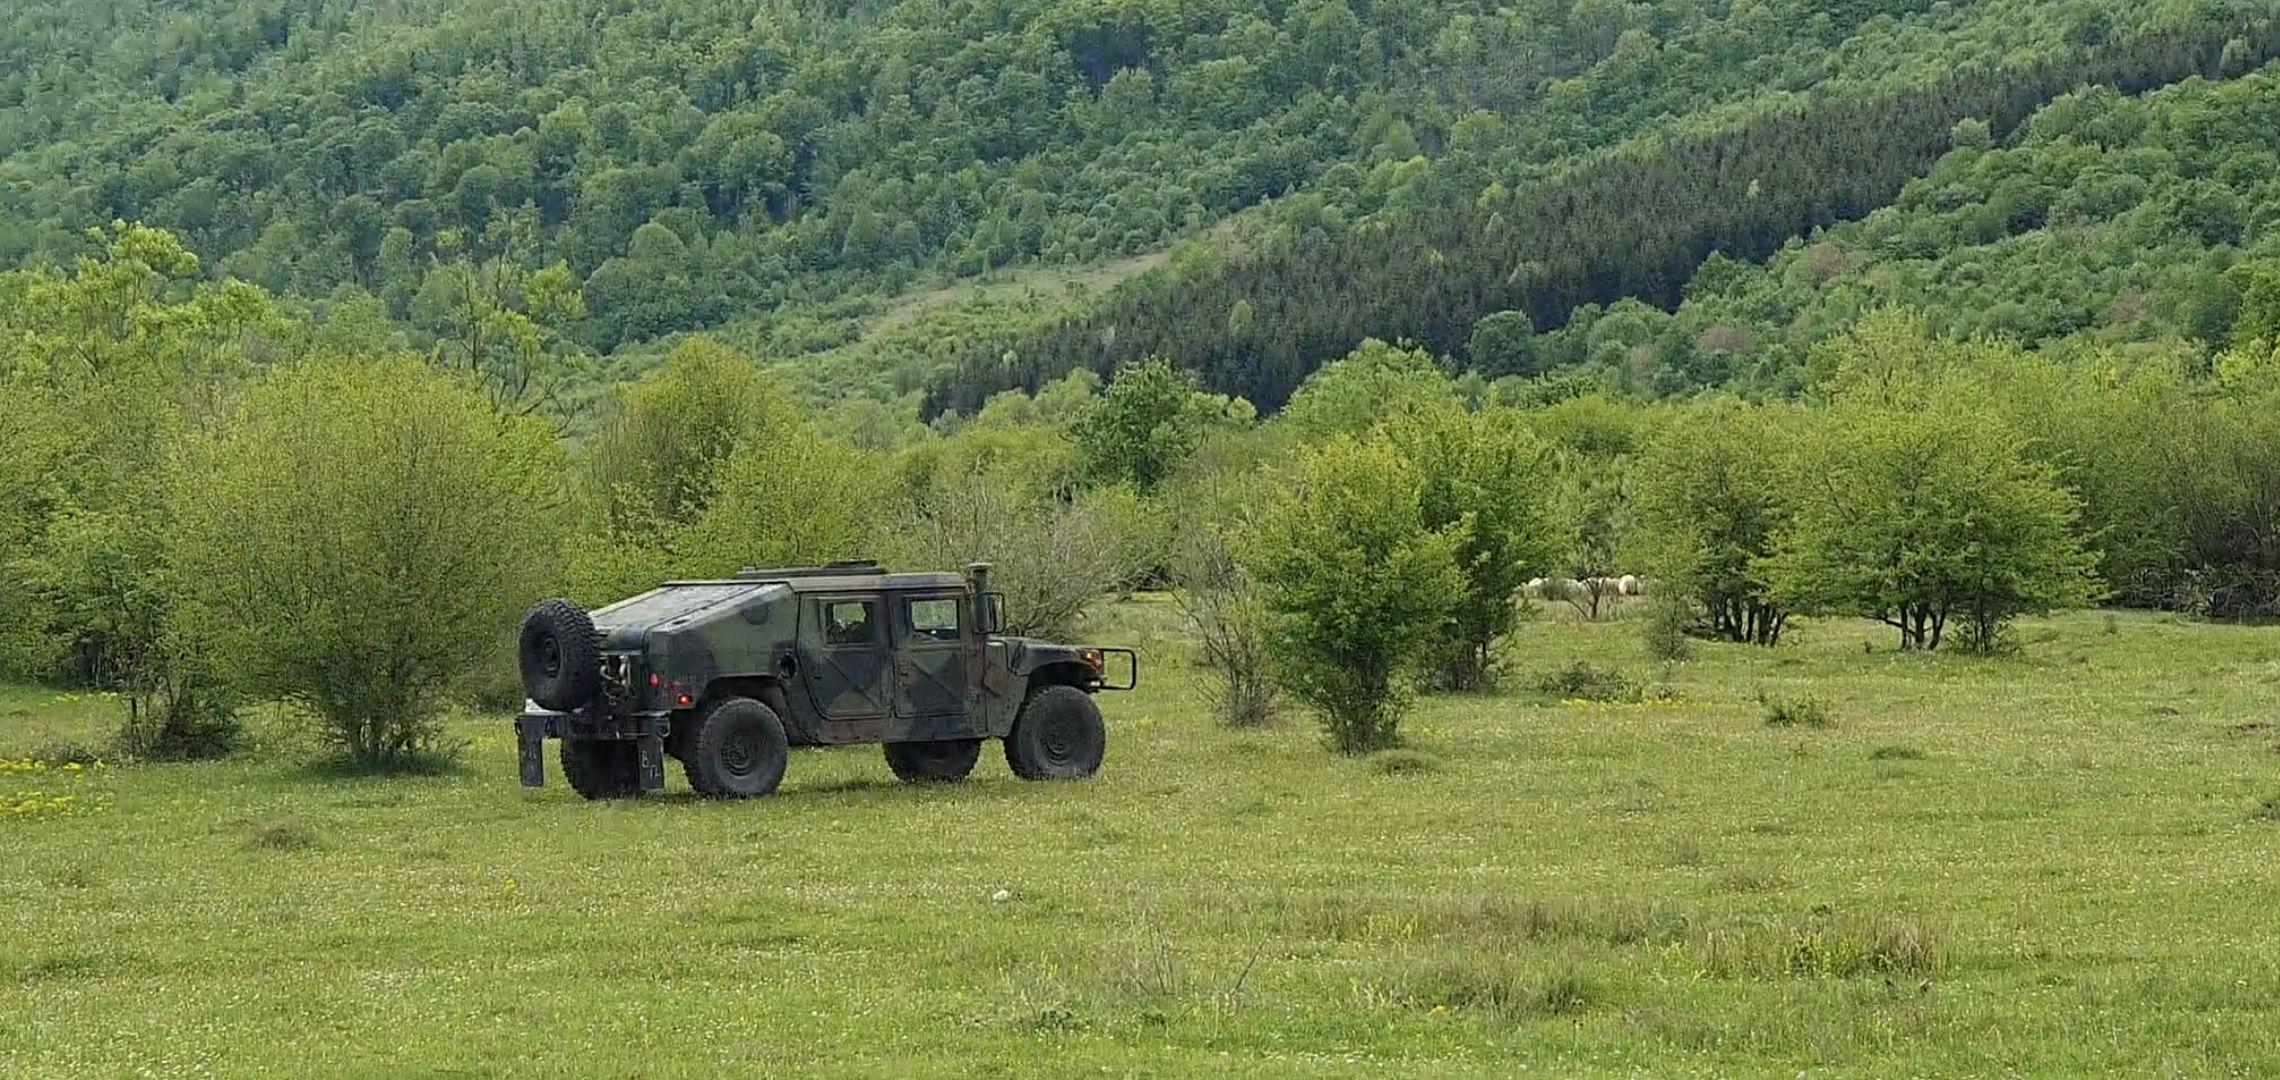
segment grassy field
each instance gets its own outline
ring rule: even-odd
[[[780,798],[725,806],[669,796],[613,805],[516,787],[507,722],[468,721],[465,770],[432,778],[342,779],[309,765],[306,747],[268,732],[258,752],[223,764],[0,771],[0,801],[38,791],[33,810],[0,816],[0,1075],[390,1074],[1453,1075],[1576,1074],[2271,1074],[2280,1071],[2280,937],[2273,930],[2280,782],[2268,703],[2280,681],[2280,633],[2122,613],[2025,624],[2021,655],[2001,660],[1903,656],[1870,624],[1808,624],[1781,650],[1709,646],[1667,671],[1643,661],[1630,627],[1542,620],[1517,636],[1504,693],[1428,698],[1408,724],[1412,751],[1360,762],[1327,756],[1301,719],[1261,733],[1218,730],[1200,713],[1165,604],[1143,600],[1103,614],[1095,636],[1140,642],[1145,689],[1109,700],[1110,764],[1093,783],[1051,786],[1014,781],[993,747],[973,782],[950,789],[900,788],[872,749],[796,753]],[[15,690],[0,698],[0,750],[87,730],[89,703]],[[1530,689],[1537,675],[1583,658],[1648,686],[1640,704],[1567,703]],[[1762,699],[1826,704],[1832,725],[1769,727]]]

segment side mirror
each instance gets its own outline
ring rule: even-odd
[[[994,592],[979,593],[978,601],[980,610],[979,621],[981,632],[986,635],[997,634],[1002,631],[1002,594]]]

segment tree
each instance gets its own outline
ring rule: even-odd
[[[1414,466],[1421,480],[1420,509],[1427,529],[1462,536],[1454,558],[1465,583],[1446,626],[1441,675],[1448,685],[1462,689],[1479,688],[1492,674],[1493,647],[1518,621],[1517,595],[1524,581],[1550,571],[1560,549],[1551,507],[1556,494],[1549,450],[1508,410],[1469,411],[1451,404],[1395,417],[1387,423],[1387,435]]]
[[[1445,404],[1456,400],[1452,382],[1438,364],[1427,352],[1370,340],[1345,357],[1319,369],[1300,386],[1279,418],[1281,424],[1305,439],[1322,439],[1334,434],[1363,432],[1388,416],[1412,408]]]
[[[1318,712],[1331,745],[1340,753],[1357,754],[1392,745],[1410,698],[1409,681],[1427,662],[1465,586],[1455,558],[1465,539],[1463,526],[1438,532],[1428,527],[1422,501],[1425,476],[1385,435],[1340,436],[1306,454],[1283,489],[1274,494],[1244,548],[1242,564],[1258,583],[1270,619],[1268,639],[1277,680],[1292,697]]]
[[[1490,314],[1476,324],[1470,336],[1466,350],[1472,369],[1492,378],[1507,376],[1530,377],[1540,373],[1540,364],[1535,341],[1536,329],[1525,311],[1509,310]]]
[[[532,270],[505,256],[486,260],[456,259],[433,268],[412,304],[414,319],[436,336],[432,359],[439,368],[466,376],[479,385],[495,408],[515,414],[565,416],[574,406],[566,392],[591,366],[591,359],[569,339],[568,330],[585,317],[585,302],[565,263]]]
[[[1266,615],[1257,588],[1238,560],[1236,547],[1227,530],[1206,523],[1182,531],[1171,561],[1170,577],[1176,600],[1194,635],[1199,659],[1210,677],[1202,693],[1224,724],[1239,727],[1264,725],[1273,717],[1277,703],[1266,637]]]
[[[1857,615],[1881,620],[1899,630],[1903,649],[1939,648],[1951,619],[1963,621],[1968,649],[1994,649],[2005,622],[2018,615],[2083,606],[2101,594],[2093,563],[2075,534],[2081,506],[2047,465],[2029,459],[2023,438],[1999,416],[1951,388],[1921,406],[1904,409],[1856,402],[1841,403],[1826,413],[1797,458],[1795,518],[1760,565],[1774,602],[1799,610]]]
[[[1557,519],[1563,542],[1556,566],[1560,595],[1586,620],[1597,620],[1611,613],[1619,575],[1623,572],[1621,560],[1630,513],[1626,458],[1597,463],[1573,454],[1561,458]]]
[[[1133,552],[1110,505],[1114,489],[1088,492],[1072,500],[1042,495],[1000,481],[987,469],[977,468],[965,473],[940,475],[905,517],[883,539],[889,560],[913,569],[958,567],[975,561],[992,563],[994,588],[1002,594],[1001,625],[1006,633],[1050,637],[1066,636],[1091,602],[1132,582],[1146,567],[1132,563]]]
[[[1198,393],[1192,379],[1159,357],[1121,370],[1102,395],[1078,418],[1073,431],[1086,477],[1094,483],[1132,482],[1143,494],[1152,494],[1193,451],[1216,414],[1225,415],[1225,400]]]
[[[366,768],[403,765],[438,749],[435,711],[448,688],[493,655],[519,613],[549,580],[561,479],[552,433],[544,426],[498,414],[483,393],[461,380],[401,360],[316,362],[276,370],[252,387],[223,420],[185,441],[171,472],[169,558],[183,592],[182,617],[204,643],[221,676],[248,693],[298,702],[319,719],[324,737],[350,760]]]
[[[1635,567],[1653,582],[1664,603],[1685,603],[1710,633],[1725,640],[1770,645],[1777,644],[1788,618],[1763,576],[1764,560],[1773,554],[1774,540],[1789,524],[1794,472],[1788,454],[1793,428],[1802,418],[1789,410],[1729,403],[1688,411],[1663,425],[1635,464],[1632,535],[1627,538]]]

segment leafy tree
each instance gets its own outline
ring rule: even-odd
[[[436,709],[449,688],[491,655],[517,614],[549,581],[562,470],[548,429],[498,414],[471,385],[405,360],[316,362],[274,371],[249,390],[226,417],[182,445],[171,474],[169,556],[183,592],[182,618],[207,645],[219,673],[245,692],[296,701],[315,715],[328,742],[365,767],[401,766],[439,749]]]
[[[1662,425],[1634,466],[1632,533],[1626,539],[1636,567],[1653,583],[1662,603],[1684,603],[1712,634],[1730,641],[1777,644],[1788,618],[1764,577],[1764,561],[1774,553],[1774,541],[1789,524],[1796,467],[1788,458],[1794,430],[1803,418],[1792,410],[1727,403],[1686,412]]]
[[[1096,483],[1132,482],[1142,493],[1152,493],[1194,450],[1215,413],[1224,415],[1224,399],[1215,400],[1196,391],[1191,380],[1159,357],[1121,371],[1075,425],[1073,433],[1086,477]]]
[[[2100,595],[2092,559],[2074,533],[2081,512],[2077,498],[2058,484],[2051,467],[2029,459],[2022,437],[1990,409],[1963,403],[1952,389],[1921,406],[1903,410],[1867,403],[1841,403],[1823,417],[1797,457],[1795,516],[1761,566],[1775,602],[1799,610],[1857,615],[1881,620],[1899,630],[1903,649],[1937,649],[1951,619],[1964,623],[1967,648],[1994,648],[2004,623],[2018,615],[2082,606]]]
[[[1279,418],[1281,425],[1305,439],[1318,440],[1335,434],[1363,432],[1387,417],[1409,409],[1443,405],[1455,401],[1454,385],[1438,363],[1424,351],[1370,340],[1345,357],[1322,367],[1302,384]]]
[[[412,305],[414,318],[437,336],[432,358],[439,368],[468,377],[480,385],[495,408],[520,414],[562,416],[573,409],[568,388],[590,368],[590,359],[570,339],[567,332],[585,317],[585,304],[566,266],[560,264],[533,271],[505,257],[479,261],[464,259],[449,261],[430,274]]]
[[[1453,405],[1396,416],[1385,428],[1390,441],[1410,460],[1421,482],[1419,505],[1426,528],[1462,537],[1454,557],[1464,583],[1447,625],[1441,678],[1460,690],[1480,687],[1491,675],[1495,642],[1511,631],[1518,618],[1516,598],[1524,581],[1548,573],[1558,555],[1555,476],[1549,449],[1508,410],[1469,411]]]
[[[1319,714],[1331,746],[1341,753],[1359,754],[1393,744],[1410,698],[1410,679],[1427,663],[1465,585],[1455,562],[1466,526],[1436,532],[1427,525],[1422,497],[1425,477],[1385,435],[1337,436],[1304,456],[1286,488],[1276,493],[1244,546],[1243,567],[1257,581],[1271,618],[1268,640],[1278,681],[1291,696]]]
[[[1509,310],[1490,314],[1476,324],[1468,341],[1466,352],[1473,369],[1491,377],[1511,376],[1528,377],[1539,373],[1540,361],[1535,340],[1536,328],[1525,311]]]
[[[1560,460],[1557,513],[1562,542],[1553,580],[1561,585],[1561,595],[1584,619],[1597,620],[1611,614],[1620,576],[1625,572],[1622,561],[1631,514],[1627,458],[1598,463],[1570,455]]]

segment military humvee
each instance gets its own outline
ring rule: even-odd
[[[955,573],[889,573],[872,561],[854,561],[815,567],[747,570],[730,579],[677,581],[589,613],[565,600],[546,600],[531,609],[522,627],[518,660],[530,704],[517,723],[523,784],[544,784],[544,741],[558,738],[562,770],[572,788],[588,799],[623,798],[664,789],[663,758],[681,760],[690,787],[707,797],[744,798],[770,794],[780,783],[790,746],[882,742],[890,768],[904,781],[957,781],[971,772],[985,738],[1001,738],[1011,770],[1026,779],[1077,779],[1091,775],[1102,762],[1107,733],[1092,694],[1135,685],[1138,657],[1129,649],[1056,645],[998,634],[998,596],[989,590],[986,564]],[[1110,678],[1110,657],[1122,657],[1120,680]]]

